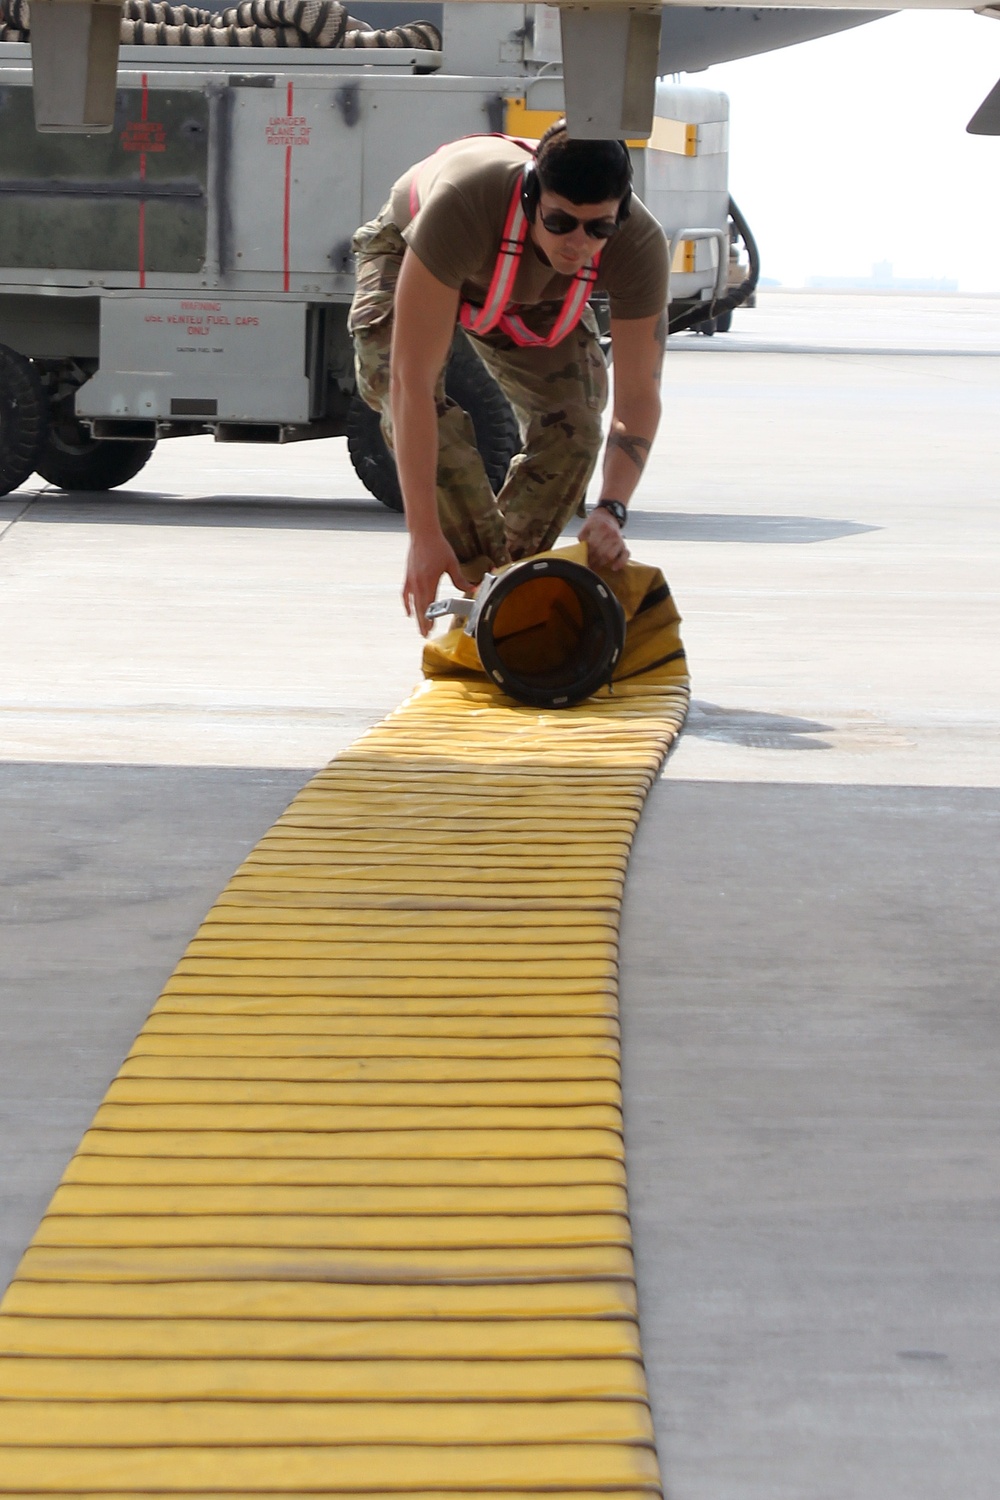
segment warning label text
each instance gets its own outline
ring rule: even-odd
[[[270,117],[266,127],[266,139],[268,144],[290,147],[308,146],[310,142],[311,128],[305,117],[296,116]]]
[[[133,121],[127,123],[120,137],[122,148],[128,152],[139,152],[156,153],[163,152],[167,149],[166,128],[163,123],[144,121]]]

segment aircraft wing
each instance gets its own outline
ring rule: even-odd
[[[850,29],[894,13],[889,10],[754,7],[723,5],[707,7],[679,3],[664,6],[662,13],[659,67],[661,74],[701,71],[713,65],[753,56]]]
[[[894,13],[890,10],[833,9],[715,5],[711,6],[667,3],[661,9],[659,64],[660,75],[700,71],[713,65],[763,53],[846,30]],[[399,0],[367,0],[350,6],[351,14],[375,29],[391,28],[399,23]],[[422,0],[408,0],[413,12],[445,33],[445,6],[438,0],[429,5]],[[532,10],[537,24],[537,7],[528,6],[528,24],[532,26]]]

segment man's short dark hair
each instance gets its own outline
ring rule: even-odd
[[[592,204],[624,198],[631,184],[631,164],[626,147],[618,140],[573,139],[568,135],[565,120],[560,120],[550,127],[541,138],[536,154],[536,168],[541,186],[575,204]]]

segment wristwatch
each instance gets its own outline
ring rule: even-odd
[[[594,509],[604,509],[610,512],[618,524],[619,528],[623,530],[627,520],[627,509],[625,504],[618,500],[609,498],[605,498],[596,502]]]

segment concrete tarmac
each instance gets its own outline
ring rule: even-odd
[[[635,556],[664,567],[683,613],[696,697],[687,729],[648,802],[630,868],[623,931],[626,1123],[643,1331],[668,1500],[994,1500],[1000,1473],[998,885],[1000,677],[994,659],[1000,624],[1000,301],[769,293],[723,337],[678,336],[667,359],[664,424],[628,526]],[[222,448],[200,439],[162,444],[144,473],[114,495],[67,497],[32,482],[0,503],[0,855],[6,887],[0,967],[0,1285],[11,1275],[67,1160],[157,993],[216,891],[308,774],[401,700],[419,674],[419,643],[397,600],[406,540],[401,521],[365,496],[338,441],[279,449]]]

